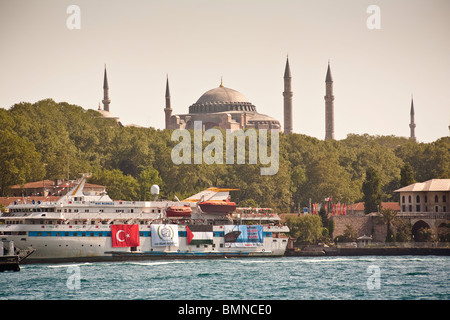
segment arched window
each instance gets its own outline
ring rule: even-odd
[[[418,194],[416,197],[416,203],[420,203],[420,197]]]
[[[410,194],[408,197],[409,203],[413,202],[412,201],[412,198]]]
[[[405,203],[405,196],[402,196],[402,203]]]
[[[435,195],[435,202],[439,202],[438,195]]]

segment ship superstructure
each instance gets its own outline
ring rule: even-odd
[[[49,202],[14,203],[0,217],[0,239],[5,240],[12,240],[19,249],[35,249],[34,253],[27,259],[27,263],[58,261],[90,261],[161,258],[204,258],[244,256],[283,256],[286,249],[287,237],[282,236],[290,230],[279,223],[280,219],[276,214],[251,208],[236,208],[229,200],[229,189],[210,188],[183,201],[114,201],[104,192],[97,194],[90,194],[82,191],[87,177],[83,177],[75,187],[57,201]],[[202,211],[202,202],[206,203],[207,211]],[[217,203],[221,204],[215,212],[214,208]],[[229,212],[230,206],[234,212]]]

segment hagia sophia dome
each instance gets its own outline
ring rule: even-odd
[[[205,130],[215,127],[219,127],[223,129],[242,129],[246,128],[265,129],[282,129],[279,121],[269,116],[258,113],[255,106],[240,92],[230,88],[225,87],[221,81],[220,86],[207,91],[193,104],[189,108],[189,114],[171,115],[170,113],[168,128],[173,129],[181,128],[192,129],[194,121],[201,121]],[[167,82],[166,97],[166,103],[170,96]]]

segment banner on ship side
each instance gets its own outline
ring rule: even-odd
[[[190,245],[204,245],[213,244],[213,226],[211,225],[187,225],[186,228],[186,232],[187,244]]]
[[[224,227],[225,247],[246,247],[263,246],[263,226],[259,225],[225,225]]]
[[[152,246],[179,246],[178,238],[179,240],[178,233],[178,225],[172,224],[151,224],[151,230]]]
[[[136,247],[140,245],[139,238],[139,225],[135,224],[136,225],[111,225],[111,229],[112,247]]]

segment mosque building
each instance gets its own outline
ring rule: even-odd
[[[173,115],[171,106],[169,84],[168,78],[166,84],[166,95],[165,93],[166,104],[164,109],[165,115],[165,125],[166,129],[194,129],[194,121],[202,121],[204,131],[214,127],[218,127],[224,130],[229,129],[233,130],[250,128],[261,129],[276,129],[281,130],[281,126],[279,121],[265,114],[258,113],[255,106],[241,93],[233,89],[225,87],[222,81],[219,86],[206,92],[193,104],[189,108],[189,113]]]

